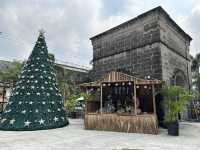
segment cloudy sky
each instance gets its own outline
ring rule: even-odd
[[[56,58],[57,59],[87,66],[92,58],[92,47],[89,38],[105,30],[115,26],[123,22],[135,17],[140,14],[160,5],[164,8],[183,30],[193,37],[193,40],[191,44],[191,54],[194,55],[198,52],[200,52],[200,0],[124,0],[19,0],[0,0],[0,32],[3,32],[0,36],[0,59],[4,59],[9,60],[14,59],[18,59],[22,60],[28,57],[34,45],[38,35],[38,30],[42,28],[45,29],[46,40],[49,52],[54,53]]]

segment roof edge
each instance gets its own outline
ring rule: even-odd
[[[105,31],[94,36],[89,39],[92,40],[99,37],[104,35],[108,33],[118,29],[124,26],[137,20],[138,19],[145,17],[145,16],[154,12],[158,11],[164,14],[175,27],[191,41],[192,40],[191,36],[190,36],[176,23],[164,9],[160,6],[156,7],[152,9],[141,14],[134,18],[120,24]]]

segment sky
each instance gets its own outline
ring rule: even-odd
[[[0,35],[0,59],[10,60],[14,59],[21,60],[27,59],[30,54],[37,39],[39,30],[44,28],[47,45],[49,52],[54,54],[57,60],[61,61],[70,62],[81,65],[90,66],[90,62],[93,54],[92,50],[92,46],[89,38],[108,29],[135,17],[157,6],[162,6],[181,28],[193,38],[190,48],[190,52],[193,56],[200,51],[200,0],[0,0],[0,32],[2,32]]]

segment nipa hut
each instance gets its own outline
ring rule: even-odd
[[[119,72],[113,71],[103,76],[100,80],[88,83],[84,83],[79,86],[84,90],[92,95],[92,99],[87,101],[86,100],[85,120],[84,118],[85,129],[104,130],[108,131],[131,132],[153,134],[158,134],[158,128],[156,111],[155,94],[155,89],[162,87],[162,81],[158,80],[149,80],[137,78],[133,76]]]

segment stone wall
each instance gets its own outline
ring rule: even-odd
[[[176,75],[176,73],[179,73],[179,78],[181,75],[184,80],[185,84],[185,85],[183,86],[188,87],[188,79],[190,83],[191,82],[191,78],[190,74],[191,74],[190,66],[189,62],[188,62],[181,56],[175,53],[165,46],[166,45],[160,44],[161,49],[162,67],[162,77],[164,81],[166,81],[167,84],[171,84],[175,83],[174,78]]]
[[[177,29],[161,14],[160,19],[159,17],[160,33],[160,40],[161,38],[160,47],[161,51],[162,69],[162,76],[163,80],[167,82],[169,84],[177,84],[174,78],[178,79],[176,78],[182,78],[180,80],[184,80],[182,84],[183,85],[188,88],[191,83],[191,71],[189,53],[189,48],[190,40],[184,36],[184,35],[177,31]]]
[[[102,76],[104,74],[112,70],[116,70],[126,72],[130,74],[137,74],[142,75],[142,77],[149,75],[150,76],[154,78],[160,79],[162,78],[161,61],[159,43],[154,43],[156,44],[149,45],[139,48],[134,49],[130,51],[123,52],[119,54],[114,55],[103,58],[96,61],[94,63],[95,68],[94,68],[96,76],[94,77],[98,78]]]
[[[138,74],[142,77],[147,76],[154,78],[165,80],[167,83],[171,83],[173,78],[176,74],[178,69],[178,75],[183,77],[185,83],[191,82],[191,75],[189,55],[189,49],[190,39],[174,22],[170,20],[169,16],[163,11],[159,10],[160,11],[154,11],[150,13],[146,13],[144,16],[140,17],[130,22],[124,23],[124,25],[114,28],[105,33],[92,39],[93,51],[93,70],[95,79],[97,79],[107,72],[114,70],[125,72],[131,74]]]
[[[176,27],[174,27],[172,23],[167,19],[166,18],[166,17],[161,14],[160,15],[159,19],[160,33],[160,39],[163,44],[165,44],[173,51],[184,57],[189,58],[189,50],[190,40],[180,32],[178,31]]]
[[[95,60],[118,53],[129,50],[144,46],[159,40],[158,18],[156,14],[152,14],[137,20],[137,21],[120,28],[121,29],[117,29],[114,31],[99,38],[92,40],[93,50],[93,59]]]
[[[93,67],[96,79],[100,77],[107,72],[114,70],[120,70],[124,72],[134,73],[142,75],[149,75],[152,77],[161,79],[162,74],[161,71],[161,67],[160,52],[159,45],[155,43],[158,42],[160,36],[159,32],[158,19],[158,14],[154,13],[138,20],[137,21],[111,33],[96,39],[92,40],[93,50]]]

